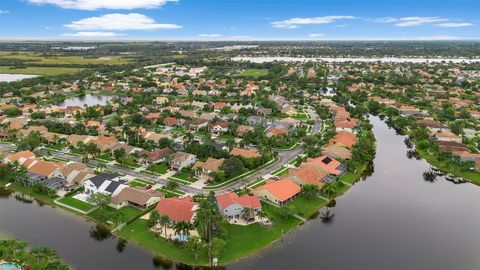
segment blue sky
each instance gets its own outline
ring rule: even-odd
[[[116,39],[139,40],[334,40],[413,39],[425,40],[446,39],[480,39],[480,0],[300,0],[57,0],[0,0],[0,39],[98,39],[107,40]]]

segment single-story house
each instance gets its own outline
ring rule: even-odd
[[[195,213],[198,207],[198,203],[192,201],[192,197],[185,197],[183,198],[168,198],[162,199],[157,203],[156,210],[161,216],[165,215],[169,217],[171,223],[175,223],[183,221],[183,222],[194,223]]]
[[[111,204],[116,208],[120,208],[124,206],[130,205],[135,207],[144,209],[160,201],[160,199],[165,197],[163,193],[152,190],[147,190],[143,188],[139,187],[135,188],[130,187],[126,187],[120,191],[117,195],[113,196],[111,200]]]
[[[254,189],[252,193],[260,198],[268,200],[279,205],[283,205],[294,199],[300,192],[301,188],[299,185],[288,179],[285,179],[276,181],[272,180],[267,180],[267,183]]]

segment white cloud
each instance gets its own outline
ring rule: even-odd
[[[152,19],[142,14],[134,13],[130,13],[128,14],[108,14],[96,17],[85,18],[71,23],[63,26],[71,29],[78,30],[92,30],[96,31],[101,30],[116,30],[120,31],[125,30],[144,30],[167,29],[177,29],[183,27],[175,24],[160,24],[156,22]]]
[[[123,36],[126,34],[121,34],[113,32],[78,32],[74,33],[66,33],[62,34],[62,36],[69,37],[108,37]]]
[[[196,36],[201,37],[207,37],[211,38],[218,37],[222,37],[222,35],[220,34],[199,34]]]
[[[322,37],[326,35],[324,34],[313,33],[308,35],[310,37]]]
[[[164,5],[168,2],[175,2],[178,0],[29,0],[29,2],[36,4],[50,4],[58,6],[62,8],[69,9],[87,10],[110,9],[124,9],[128,10],[146,8],[144,9],[158,8]]]
[[[389,17],[381,17],[379,18],[373,19],[374,22],[381,23],[393,23],[398,21],[398,19],[397,18]]]
[[[11,13],[9,12],[11,11],[4,10],[0,10],[0,15],[5,14]]]
[[[469,23],[455,23],[451,22],[449,23],[444,23],[436,24],[433,26],[441,27],[450,28],[465,27],[472,26],[475,24]]]
[[[340,25],[336,25],[333,27],[338,28],[346,28],[350,26],[349,24],[338,24]]]
[[[397,23],[395,23],[395,26],[403,27],[418,26],[432,23],[449,21],[449,19],[438,17],[404,17],[399,19]]]
[[[406,27],[426,25],[431,25],[439,27],[445,27],[449,28],[462,27],[472,26],[472,23],[464,22],[452,22],[452,19],[439,17],[420,17],[405,17],[399,18],[389,17],[385,17],[370,19],[369,20],[379,23],[392,23],[396,26],[402,27]]]
[[[277,21],[271,22],[271,25],[276,28],[293,29],[298,28],[300,24],[301,25],[322,24],[328,24],[334,22],[338,20],[350,19],[354,19],[357,17],[351,16],[339,16],[335,15],[337,16],[324,16],[320,17],[302,18],[292,18],[280,21]]]

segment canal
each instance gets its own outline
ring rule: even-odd
[[[471,270],[480,269],[480,187],[468,183],[456,185],[439,176],[434,182],[424,181],[422,174],[430,168],[424,160],[409,159],[406,154],[408,150],[404,143],[404,137],[398,135],[377,117],[371,119],[377,141],[377,153],[372,174],[356,184],[344,195],[337,198],[335,207],[331,208],[334,217],[327,223],[320,218],[314,218],[258,254],[227,266],[228,270],[259,269],[356,269],[422,269]],[[145,249],[129,243],[120,253],[117,249],[117,238],[108,238],[100,241],[94,224],[58,209],[21,202],[12,196],[0,198],[0,236],[5,234],[31,242],[33,246],[46,245],[55,248],[64,260],[79,269],[175,269],[175,266],[157,266],[152,262],[153,255]]]

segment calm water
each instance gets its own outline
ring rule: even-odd
[[[40,76],[38,75],[20,74],[0,74],[0,82],[10,82],[24,79],[28,78],[32,78]]]
[[[77,97],[73,97],[66,99],[63,101],[56,104],[56,105],[60,107],[75,106],[85,107],[85,105],[90,106],[94,106],[99,105],[103,106],[109,103],[110,103],[111,100],[115,98],[115,96],[95,95],[90,94],[86,94]]]
[[[325,224],[319,219],[314,219],[299,227],[291,234],[259,254],[228,266],[228,270],[259,269],[277,270],[282,269],[374,269],[469,270],[480,269],[479,255],[480,251],[480,188],[471,184],[455,185],[439,177],[435,183],[424,182],[422,173],[430,168],[426,162],[407,158],[402,136],[398,136],[377,118],[372,118],[378,146],[374,173],[365,180],[358,183],[343,196],[337,199],[332,222]],[[94,224],[50,206],[39,207],[36,203],[26,204],[16,200],[12,197],[0,199],[0,233],[8,234],[28,241],[35,245],[48,245],[56,249],[64,260],[80,269],[166,269],[155,267],[152,262],[152,254],[140,247],[130,244],[120,253],[116,249],[118,239],[112,238],[97,242],[89,235]]]

